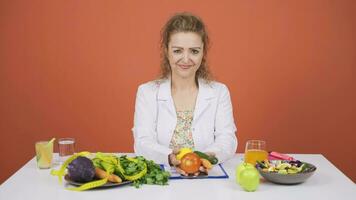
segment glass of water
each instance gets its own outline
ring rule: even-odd
[[[61,138],[58,140],[59,158],[60,163],[62,163],[71,156],[75,153],[75,139],[73,138]]]

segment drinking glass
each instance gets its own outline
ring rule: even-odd
[[[36,157],[37,163],[37,167],[40,169],[46,169],[51,168],[53,156],[53,142],[45,141],[39,141],[35,143]]]
[[[60,163],[63,163],[67,159],[74,154],[75,150],[75,139],[73,138],[61,138],[58,140],[59,158]]]
[[[266,150],[266,142],[262,140],[249,140],[246,142],[245,153],[245,162],[249,163],[255,166],[256,165],[256,161],[262,161],[268,158],[268,154]]]

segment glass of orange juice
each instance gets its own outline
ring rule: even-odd
[[[52,161],[53,157],[53,142],[43,141],[38,141],[40,142],[36,142],[35,147],[36,152],[36,156],[37,164],[38,168],[42,169],[46,169],[51,168]]]
[[[244,156],[245,162],[250,163],[255,166],[256,165],[256,161],[262,161],[268,158],[268,154],[266,150],[266,142],[262,140],[249,140],[246,142],[245,153],[245,158]]]

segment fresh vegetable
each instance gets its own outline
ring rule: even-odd
[[[178,151],[180,152],[176,155],[177,160],[181,160],[184,155],[188,153],[193,152],[192,149],[188,148],[182,148]]]
[[[218,163],[218,159],[214,156],[209,155],[200,151],[188,152],[192,150],[188,148],[182,148],[179,153],[177,157],[178,159],[182,155],[181,160],[180,158],[181,163],[179,166],[179,168],[188,174],[192,174],[196,175],[197,172],[202,172],[206,174],[207,174],[209,169],[210,170],[213,166],[213,165]],[[201,170],[198,169],[201,168]]]
[[[195,153],[201,158],[203,158],[209,160],[210,163],[214,165],[218,163],[218,159],[214,156],[211,156],[202,152],[198,151],[194,151],[194,153]]]
[[[212,168],[212,165],[209,160],[203,158],[199,159],[201,160],[203,167],[204,167],[208,170]]]
[[[70,163],[77,158],[81,156],[86,156],[90,154],[90,152],[79,152],[81,153],[77,153],[67,159],[60,168],[59,170],[51,170],[51,175],[58,176],[59,182],[62,183],[62,177],[64,176],[65,172],[65,170]],[[100,180],[88,182],[84,184],[79,187],[74,187],[66,188],[69,190],[76,191],[80,191],[87,190],[93,188],[98,187],[105,184],[107,182],[107,178],[105,178]]]
[[[182,170],[189,174],[193,174],[199,171],[199,167],[201,166],[201,158],[195,153],[187,153],[186,156],[185,154],[181,160],[181,164],[179,166]]]
[[[67,188],[69,190],[77,191],[81,191],[90,189],[101,186],[107,183],[108,180],[112,182],[133,181],[133,185],[137,188],[142,184],[146,184],[167,185],[170,173],[165,171],[157,164],[152,161],[148,160],[141,156],[136,157],[132,158],[124,155],[119,157],[112,154],[106,154],[98,152],[92,160],[88,159],[94,167],[94,172],[97,177],[103,179],[87,182],[79,187]],[[74,160],[78,157],[82,156],[86,156],[90,154],[89,152],[82,152],[74,155],[65,161],[65,163],[61,166],[60,170],[52,170],[51,174],[59,177],[59,181],[62,182],[62,176],[64,176],[66,167]]]
[[[84,183],[93,180],[93,179],[95,175],[95,169],[93,163],[89,158],[81,156],[79,156],[70,163],[69,164],[67,167],[68,171],[68,174],[71,180]]]
[[[97,167],[95,169],[95,176],[100,179],[108,178],[106,179],[108,179],[108,181],[115,183],[121,183],[122,181],[122,179],[118,176],[114,174],[110,174],[103,170]]]
[[[163,170],[159,165],[155,163],[151,160],[147,160],[143,157],[142,156],[138,156],[137,159],[138,160],[145,162],[147,166],[147,173],[141,178],[134,181],[133,185],[137,188],[141,185],[143,184],[158,185],[168,185],[168,181],[170,176],[170,173],[166,171]]]
[[[77,153],[68,158],[62,165],[59,170],[56,170],[52,169],[50,173],[54,176],[58,176],[59,183],[62,183],[62,178],[65,174],[65,171],[69,163],[70,163],[75,159],[80,156],[86,156],[90,154],[90,152],[79,152],[81,153]]]
[[[263,172],[269,172],[283,174],[293,174],[305,172],[311,170],[313,170],[313,168],[309,167],[307,163],[304,163],[298,160],[291,161],[283,160],[284,161],[279,160],[271,162],[267,160],[263,160],[265,161],[257,162],[256,166],[261,168]]]
[[[125,156],[116,157],[118,156],[98,154],[100,155],[93,159],[94,165],[100,168],[105,168],[109,170],[113,169],[113,173],[122,178],[122,180],[129,180],[133,181],[133,186],[139,188],[143,184],[167,185],[169,179],[170,173],[165,171],[157,164],[150,160],[146,160],[143,156],[138,156],[133,158]]]
[[[116,171],[127,180],[133,181],[139,179],[144,176],[147,172],[147,167],[146,163],[141,161],[134,158],[130,158],[125,156],[121,156],[118,161],[118,165],[117,166]]]
[[[118,160],[117,156],[116,156],[112,154],[104,154],[100,152],[98,152],[93,160],[94,166],[102,169],[110,174],[112,174],[115,170],[118,164]]]

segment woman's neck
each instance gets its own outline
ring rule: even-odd
[[[175,76],[172,76],[171,79],[171,86],[172,90],[177,91],[195,90],[197,89],[197,84],[194,76],[192,77],[187,78],[183,78]]]

